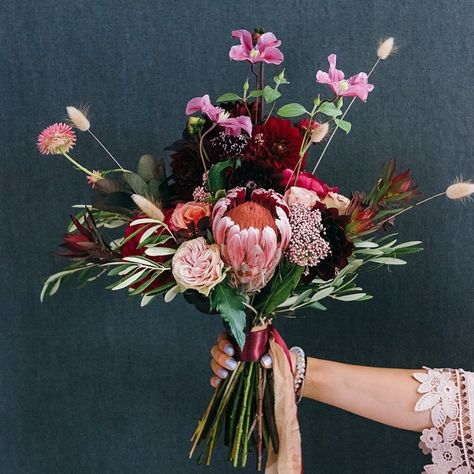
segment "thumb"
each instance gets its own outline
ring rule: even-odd
[[[272,359],[271,355],[267,353],[261,359],[261,364],[264,368],[268,369],[272,367]]]

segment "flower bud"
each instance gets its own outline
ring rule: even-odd
[[[190,135],[194,135],[200,131],[201,131],[206,121],[202,118],[193,116],[188,119],[187,130]]]
[[[249,82],[248,77],[244,83],[243,88],[244,92],[248,91],[249,87]]]

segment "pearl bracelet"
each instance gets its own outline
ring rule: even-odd
[[[306,357],[305,353],[302,348],[295,346],[290,349],[291,352],[295,353],[297,357],[296,359],[296,363],[294,381],[294,387],[295,395],[301,387],[301,392],[297,402],[298,403],[300,402],[303,394],[305,375],[306,377]]]

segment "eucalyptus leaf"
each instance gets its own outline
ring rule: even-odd
[[[133,173],[124,173],[123,176],[126,181],[135,193],[144,196],[148,193],[148,187],[146,181],[142,177],[137,174]]]
[[[138,162],[137,173],[141,178],[147,182],[153,179],[157,179],[159,176],[159,167],[157,162],[152,155],[148,154],[141,156]]]

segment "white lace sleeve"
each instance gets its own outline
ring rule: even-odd
[[[416,373],[412,375],[420,384],[418,391],[421,395],[415,407],[415,411],[421,411],[430,410],[433,427],[422,431],[419,446],[425,454],[432,454],[432,464],[424,466],[424,474],[463,474],[474,473],[474,454],[472,434],[472,424],[474,420],[472,410],[474,406],[474,374],[463,370],[445,369],[432,369],[424,367],[426,372]]]

